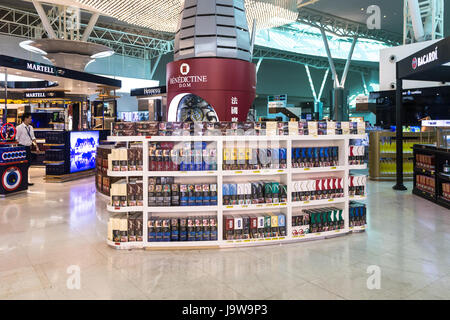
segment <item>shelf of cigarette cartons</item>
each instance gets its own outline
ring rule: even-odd
[[[367,195],[362,196],[360,195],[356,195],[354,196],[349,196],[349,200],[352,201],[366,201],[367,199]],[[366,230],[367,226],[368,225],[363,225],[365,226],[358,226],[350,227],[350,231],[353,232],[363,232]],[[363,164],[365,165],[350,165],[349,168],[350,172],[352,170],[363,170],[367,169],[367,164]]]
[[[137,136],[108,136],[108,142],[143,142],[143,167],[148,169],[148,142],[175,142],[190,141],[217,142],[217,171],[200,171],[178,172],[173,171],[161,172],[154,172],[145,170],[141,172],[118,172],[108,171],[108,175],[119,177],[143,177],[144,199],[144,207],[118,208],[111,206],[106,207],[111,212],[143,212],[144,227],[143,234],[143,242],[129,242],[117,243],[107,240],[107,244],[117,249],[132,249],[137,248],[156,249],[186,249],[223,248],[247,246],[277,244],[327,238],[348,234],[352,231],[349,227],[349,206],[348,181],[349,171],[355,169],[364,169],[366,166],[348,166],[349,140],[365,139],[365,135],[323,135],[319,136],[153,136],[149,137]],[[153,207],[148,207],[148,178],[157,176],[168,177],[202,177],[207,176],[216,177],[217,187],[218,206]],[[167,242],[148,242],[147,224],[149,213],[182,213],[195,213],[204,212],[208,214],[212,212],[217,212],[217,227],[218,241]],[[223,178],[241,176],[256,177],[261,176],[286,176],[288,203],[272,204],[261,204],[224,206],[222,190]],[[222,170],[223,160],[223,142],[253,142],[264,143],[278,141],[284,143],[287,150],[287,169],[236,170],[230,171]],[[286,216],[286,236],[260,239],[223,240],[223,214],[235,214],[239,212],[264,211],[270,210],[283,210]],[[344,206],[345,229],[296,236],[292,236],[292,208],[321,206],[336,204]],[[299,203],[292,203],[292,175],[305,174],[305,178],[319,173],[332,173],[335,172],[343,173],[344,181],[344,197],[330,200],[321,200]],[[329,141],[340,141],[340,166],[320,168],[292,168],[291,161],[293,142],[309,142],[311,146],[315,146],[318,141],[322,143]],[[363,200],[364,196],[360,198],[354,200]]]

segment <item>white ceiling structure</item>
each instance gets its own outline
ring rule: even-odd
[[[110,16],[119,20],[130,24],[165,32],[175,33],[177,28],[178,20],[185,0],[129,0],[125,1],[121,0],[73,0],[82,5],[84,9],[89,8],[104,15]],[[258,29],[265,29],[284,25],[296,21],[298,14],[298,5],[303,6],[317,2],[320,0],[245,0],[245,4],[247,12],[247,17],[250,28],[256,18]]]

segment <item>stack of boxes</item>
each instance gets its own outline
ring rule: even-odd
[[[363,146],[349,146],[350,150],[349,151],[349,165],[363,165],[365,162],[365,147]]]
[[[108,224],[108,240],[116,243],[123,242],[143,242],[143,213],[136,213],[122,214],[113,216],[109,219]]]
[[[365,134],[365,123],[339,122],[316,121],[282,122],[273,121],[263,122],[218,122],[214,123],[198,122],[193,123],[173,122],[162,122],[149,121],[136,123],[126,122],[115,123],[113,127],[113,134],[116,136],[178,136],[182,135],[193,136],[229,135],[238,136],[287,136],[308,135],[312,136],[323,135],[361,135]]]
[[[109,170],[118,172],[137,171],[143,171],[143,152],[142,147],[132,147],[130,148],[120,148],[112,149],[108,157],[108,164]]]
[[[268,213],[269,214],[257,215],[235,216],[224,216],[224,231],[223,235],[225,240],[235,240],[258,239],[281,237],[286,237],[286,218],[284,214],[280,214]]]
[[[329,177],[331,178],[310,178],[307,180],[293,182],[293,186],[292,201],[306,201],[328,199],[340,198],[344,197],[344,182],[342,178]]]
[[[183,184],[175,183],[174,177],[149,177],[148,196],[148,206],[153,207],[189,206],[217,206],[217,184],[211,184],[207,183],[203,184]]]
[[[218,236],[217,231],[217,221],[216,217],[210,216],[203,217],[195,217],[173,218],[149,217],[148,222],[148,242],[188,241],[216,241]]]
[[[271,169],[287,169],[287,150],[284,148],[260,148],[238,147],[239,148],[225,146],[223,150],[223,170],[248,170]]]
[[[128,183],[126,179],[122,179],[112,184],[110,193],[111,201],[111,205],[116,208],[135,207],[140,207],[144,205],[143,200],[143,183],[142,178],[129,178]]]
[[[281,203],[287,203],[287,186],[279,183],[280,182],[252,182],[254,183],[230,184],[223,184],[223,205],[240,205]]]
[[[446,199],[444,200],[450,201],[450,183],[442,183],[442,190],[443,190],[442,194],[442,198]]]
[[[292,219],[293,235],[296,236],[308,233],[314,233],[331,231],[345,229],[345,223],[343,214],[343,210],[339,208],[332,207],[330,208],[322,208],[303,210],[301,214],[293,216]]]
[[[339,147],[309,147],[305,148],[292,148],[292,168],[307,168],[322,167],[339,166]]]
[[[365,204],[356,202],[350,202],[349,215],[349,226],[352,227],[365,226],[367,223],[367,209]]]
[[[365,196],[366,192],[367,176],[357,175],[350,175],[349,178],[349,196]]]

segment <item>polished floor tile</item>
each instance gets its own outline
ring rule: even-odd
[[[108,198],[95,193],[95,179],[89,178],[64,184],[43,184],[43,169],[32,169],[34,185],[27,193],[0,199],[0,299],[231,299],[333,299],[450,299],[450,211],[411,195],[411,183],[407,192],[394,192],[390,182],[369,183],[368,216],[369,224],[367,232],[317,241],[258,247],[215,250],[169,251],[116,251],[106,246],[105,241],[109,213],[105,209]],[[380,269],[380,288],[369,289],[368,282],[373,266]],[[72,287],[77,272],[73,270],[79,270],[80,289]]]

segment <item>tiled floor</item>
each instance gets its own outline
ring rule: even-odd
[[[369,227],[367,232],[333,239],[276,246],[220,250],[167,252],[115,251],[105,245],[107,214],[105,210],[106,198],[96,194],[94,178],[63,184],[43,184],[42,169],[32,169],[35,185],[28,193],[0,200],[0,299],[406,299],[450,299],[450,211],[411,195],[411,184],[407,193],[396,193],[391,189],[392,183],[369,183]],[[379,266],[381,273],[381,288],[373,290],[367,288],[368,277],[367,268],[372,265]],[[81,290],[69,290],[67,284],[73,283],[67,269],[71,265],[79,266],[81,273]]]

